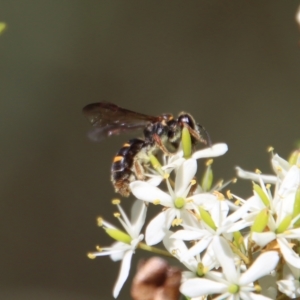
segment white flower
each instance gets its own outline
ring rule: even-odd
[[[203,149],[197,151],[192,154],[191,158],[197,160],[197,159],[208,158],[217,157],[223,155],[228,151],[228,147],[227,144],[223,143],[218,143],[220,144],[215,144],[210,147]],[[163,167],[164,170],[171,169],[176,169],[185,161],[183,150],[180,150],[174,155],[169,158],[166,163]]]
[[[148,245],[153,245],[159,243],[164,238],[165,234],[170,227],[175,217],[180,222],[191,224],[193,216],[189,211],[196,208],[193,197],[187,197],[188,194],[192,185],[192,180],[196,172],[197,168],[196,160],[192,159],[187,159],[179,168],[176,177],[174,191],[172,188],[168,180],[167,182],[169,193],[167,193],[152,185],[147,182],[141,181],[135,181],[130,184],[130,188],[133,194],[137,199],[153,203],[162,205],[165,209],[152,220],[147,227],[145,239]]]
[[[182,224],[184,229],[176,231],[171,237],[177,239],[187,241],[196,241],[193,245],[185,254],[186,257],[192,257],[203,252],[203,251],[208,249],[215,236],[219,236],[224,235],[227,239],[232,240],[232,235],[227,233],[227,231],[232,225],[232,221],[227,219],[228,208],[223,201],[218,200],[218,202],[214,205],[215,209],[214,213],[212,214],[205,213],[205,209],[200,208],[201,221],[199,221],[192,226]]]
[[[173,255],[182,263],[186,266],[189,271],[182,272],[182,281],[186,281],[188,279],[192,278],[196,278],[200,276],[199,271],[199,267],[201,267],[202,277],[206,274],[216,266],[216,262],[215,257],[211,248],[212,247],[208,248],[201,261],[200,255],[196,255],[195,257],[187,256],[186,254],[188,249],[185,243],[181,240],[172,238],[173,232],[168,231],[165,236],[163,240],[164,245],[167,250]]]
[[[291,239],[300,239],[300,228],[295,228],[293,227],[299,216],[292,219],[297,190],[300,184],[300,174],[299,167],[295,165],[291,166],[287,166],[287,162],[282,160],[278,155],[273,160],[279,165],[281,170],[280,172],[282,175],[284,170],[284,177],[277,177],[275,192],[274,196],[272,197],[271,192],[265,186],[263,182],[263,176],[259,174],[256,174],[257,178],[261,185],[261,194],[255,191],[253,196],[237,211],[235,213],[240,215],[242,219],[233,226],[230,230],[235,231],[252,225],[256,217],[263,209],[267,209],[269,217],[268,218],[267,225],[268,231],[260,232],[253,232],[251,238],[262,248],[274,240],[276,240],[279,246],[284,259],[290,264],[300,268],[300,258],[297,253],[294,252],[290,243]],[[284,225],[284,229],[280,228]],[[262,198],[266,199],[264,202]]]
[[[132,215],[131,222],[119,204],[115,203],[120,211],[121,217],[118,218],[127,233],[127,234],[122,232],[112,225],[104,221],[102,221],[104,227],[107,233],[118,241],[114,243],[111,247],[100,248],[99,252],[95,252],[88,255],[91,259],[97,256],[102,256],[109,255],[113,261],[117,261],[122,260],[120,271],[116,282],[113,291],[113,295],[115,299],[118,296],[121,289],[128,276],[130,269],[131,259],[139,243],[143,240],[143,236],[140,232],[144,224],[147,210],[145,205],[142,201],[137,201],[133,204],[131,215]]]
[[[289,297],[293,299],[297,297],[298,299],[300,296],[300,284],[299,280],[300,276],[300,269],[290,265],[291,264],[287,264],[289,268],[287,273],[284,277],[285,279],[277,281],[278,289]]]
[[[184,155],[183,150],[178,150],[175,154],[170,156],[166,155],[163,155],[163,165],[161,168],[160,172],[152,168],[149,169],[151,173],[146,173],[145,176],[149,178],[147,182],[155,186],[157,186],[165,179],[164,175],[169,174],[174,170],[178,171],[178,168],[187,160],[182,156]],[[227,145],[223,143],[219,143],[211,146],[211,147],[196,151],[192,154],[191,158],[197,160],[197,159],[206,158],[218,157],[226,153],[228,149]]]
[[[272,299],[255,293],[256,291],[255,287],[253,283],[258,279],[270,273],[276,266],[279,260],[279,256],[277,252],[273,251],[265,252],[258,257],[248,270],[241,274],[240,267],[235,265],[234,256],[227,242],[222,238],[216,237],[213,242],[213,248],[217,259],[220,265],[222,266],[223,274],[216,272],[210,272],[209,279],[203,278],[195,278],[187,280],[181,285],[180,290],[183,294],[189,297],[197,297],[214,294],[221,294],[215,299],[232,299],[236,300],[243,299],[247,300],[250,299],[255,300]]]

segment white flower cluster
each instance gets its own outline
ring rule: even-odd
[[[112,296],[117,297],[128,276],[132,254],[138,248],[161,254],[166,253],[152,246],[162,242],[167,252],[180,261],[187,270],[182,273],[181,293],[190,299],[283,299],[287,297],[294,299],[300,296],[300,168],[300,154],[294,154],[292,162],[288,162],[276,155],[271,156],[275,175],[263,175],[259,172],[251,173],[237,168],[238,176],[253,181],[253,195],[248,199],[244,199],[228,192],[227,198],[219,191],[224,185],[218,185],[212,188],[212,173],[210,163],[200,184],[196,179],[197,159],[214,157],[226,154],[227,144],[217,144],[203,150],[188,154],[181,150],[175,155],[165,159],[162,166],[153,159],[153,172],[148,175],[149,181],[136,180],[130,184],[130,189],[137,200],[133,205],[131,222],[118,204],[119,212],[118,217],[124,228],[126,233],[101,220],[106,232],[117,241],[112,247],[99,249],[89,257],[108,255],[115,261],[122,260],[120,272]],[[147,208],[146,202],[161,207],[161,211],[146,225],[145,236],[141,232],[146,218]],[[182,149],[190,148],[183,145]]]

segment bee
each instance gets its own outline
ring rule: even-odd
[[[117,152],[113,159],[111,170],[111,178],[115,191],[126,197],[130,196],[130,190],[129,185],[131,181],[137,180],[144,180],[145,170],[149,164],[149,154],[156,154],[160,150],[167,155],[173,155],[178,149],[180,143],[182,130],[184,126],[189,130],[191,137],[191,141],[193,146],[198,142],[211,145],[210,137],[204,127],[195,122],[194,118],[188,113],[184,112],[179,113],[178,117],[174,118],[172,114],[162,114],[158,116],[152,116],[136,112],[122,108],[114,104],[106,102],[89,104],[83,108],[83,113],[94,127],[88,136],[95,141],[101,141],[105,138],[114,135],[118,135],[124,132],[128,132],[139,129],[143,129],[144,138],[134,138],[123,144],[122,148]]]

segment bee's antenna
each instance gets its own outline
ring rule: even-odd
[[[205,140],[210,148],[212,145],[211,137],[210,136],[208,132],[202,125],[198,124],[197,125],[200,129],[201,132],[203,132],[206,138]]]

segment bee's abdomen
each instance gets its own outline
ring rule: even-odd
[[[111,179],[116,191],[122,195],[127,197],[130,193],[129,184],[131,181],[135,179],[135,174],[133,171],[133,166],[135,157],[141,150],[145,145],[145,141],[140,139],[133,139],[128,142],[124,144],[122,148],[118,151],[113,160],[111,171]]]

